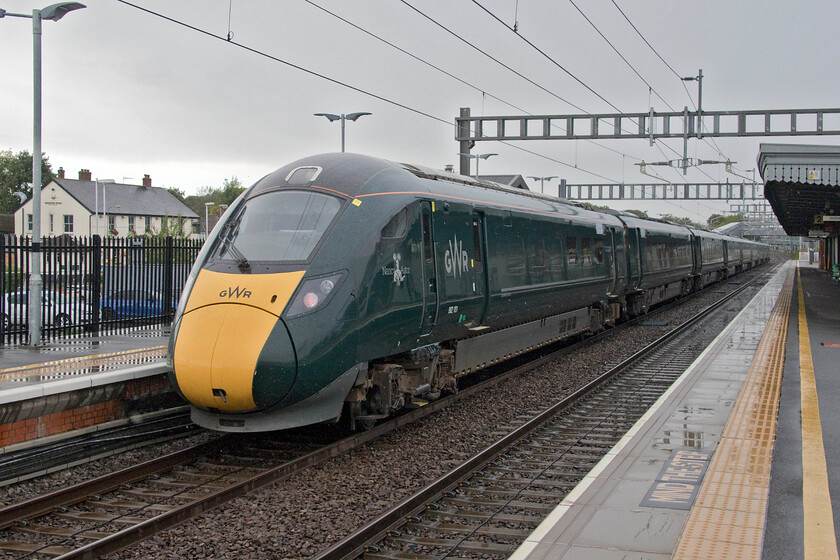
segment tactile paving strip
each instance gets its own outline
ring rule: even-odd
[[[741,559],[760,559],[761,555],[777,415],[784,363],[794,272],[792,267],[785,281],[756,352],[746,380],[713,457],[704,482],[673,556],[674,560],[706,560],[712,558]]]

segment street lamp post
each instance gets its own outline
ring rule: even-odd
[[[104,219],[106,231],[106,237],[112,230],[109,223],[108,216],[108,212],[113,209],[120,209],[121,207],[119,204],[108,207],[105,206],[104,199],[104,186],[103,189],[103,199]],[[113,229],[116,230],[116,222]]]
[[[373,114],[369,112],[355,112],[355,113],[336,115],[338,114],[324,113],[317,113],[313,116],[322,116],[327,118],[331,123],[337,120],[341,120],[341,153],[345,152],[345,121],[348,120],[355,121],[362,116]]]
[[[209,226],[209,215],[208,211],[209,207],[214,205],[216,203],[210,202],[206,202],[204,203],[205,207],[205,240],[208,238],[210,229]]]
[[[33,209],[33,225],[31,255],[31,268],[29,302],[29,346],[36,347],[41,345],[41,292],[42,282],[40,266],[41,254],[40,208],[41,200],[41,73],[41,20],[57,21],[70,11],[85,8],[85,5],[75,2],[61,2],[49,6],[41,10],[34,9],[31,15],[25,14],[10,13],[0,8],[0,18],[9,17],[31,18],[33,25],[33,84],[34,98],[33,109],[34,119],[33,134],[34,138],[33,155],[33,178],[32,187]]]
[[[99,226],[100,222],[99,217],[99,192],[100,184],[102,187],[102,206],[104,210],[106,204],[105,185],[115,183],[115,179],[101,179],[97,178],[95,181],[95,211],[97,223],[96,234],[100,235],[100,230]],[[89,235],[93,235],[92,230]]]
[[[465,153],[459,153],[459,155],[472,159],[476,160],[475,178],[478,179],[479,177],[479,163],[480,159],[488,159],[489,157],[499,155],[495,153],[473,154]]]
[[[550,176],[542,177],[534,176],[530,176],[528,177],[535,180],[539,180],[541,185],[541,193],[544,193],[544,181],[549,181],[555,178],[557,178],[557,176]]]

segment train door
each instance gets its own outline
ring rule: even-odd
[[[481,323],[486,307],[486,273],[484,263],[485,259],[483,243],[484,222],[482,213],[473,211],[471,206],[439,201],[436,208],[432,206],[432,219],[438,266],[438,299],[439,305],[437,325],[451,333],[451,329],[478,327]]]
[[[436,259],[432,226],[432,211],[430,202],[423,201],[421,205],[423,280],[424,287],[423,292],[423,316],[421,324],[421,336],[430,334],[437,321],[437,317],[439,304],[438,285],[436,270]]]
[[[639,234],[640,230],[637,228],[625,228],[626,247],[629,279],[629,286],[632,288],[639,288],[641,277],[641,237]]]
[[[615,228],[609,228],[607,235],[611,236],[612,246],[612,257],[611,261],[613,274],[613,286],[610,291],[613,293],[624,292],[623,288],[627,282],[627,262],[625,252],[625,245],[623,232]]]
[[[475,311],[469,321],[469,328],[475,328],[480,326],[486,313],[488,298],[488,276],[486,263],[485,222],[485,217],[483,212],[474,211],[472,214],[472,231],[473,235],[472,239],[473,253],[472,266],[474,275],[473,282],[473,295],[479,300],[475,307]]]

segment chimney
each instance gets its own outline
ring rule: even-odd
[[[150,175],[146,174],[145,174],[143,179],[142,182],[143,187],[151,187],[152,185],[152,181]]]
[[[454,172],[454,165],[452,164],[447,164],[445,167],[445,171],[448,172]]]
[[[80,181],[91,181],[92,179],[92,175],[90,170],[86,169],[81,169],[79,172],[78,176]]]
[[[65,171],[62,166],[58,170],[58,178],[60,179],[64,179],[65,177]]]

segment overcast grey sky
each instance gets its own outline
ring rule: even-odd
[[[789,109],[840,107],[840,78],[836,71],[840,46],[840,1],[739,0],[574,0],[467,0],[137,0],[133,3],[156,14],[113,0],[81,0],[88,6],[56,22],[43,22],[43,148],[55,170],[62,166],[73,179],[85,167],[96,177],[137,184],[148,173],[156,186],[177,187],[191,195],[204,186],[217,187],[234,175],[248,185],[270,171],[303,156],[340,150],[340,126],[312,113],[373,112],[346,127],[347,151],[440,168],[458,161],[453,122],[461,107],[470,107],[473,115],[570,114],[607,113],[616,111],[490,16],[482,6],[518,32],[622,112],[670,111],[657,94],[678,111],[697,102],[697,82],[682,83],[631,28],[616,4],[679,75],[694,76],[703,68],[703,110]],[[647,182],[635,163],[676,159],[682,151],[682,141],[617,140],[613,141],[532,141],[515,143],[544,157],[491,141],[478,144],[475,151],[499,153],[481,164],[481,174],[559,175],[571,183]],[[0,18],[0,149],[32,150],[32,31],[29,19]],[[837,137],[717,140],[715,145],[743,171],[754,169],[760,141],[835,144]],[[728,209],[725,203],[697,202],[643,208],[637,201],[629,206],[704,221],[709,214]],[[739,181],[719,165],[688,172],[657,168],[671,182]],[[318,8],[318,5],[463,80],[457,80],[385,44]],[[691,140],[689,157],[721,159],[713,142]],[[26,14],[51,2],[0,0],[0,8]],[[575,3],[654,89],[655,95],[581,15]],[[540,85],[530,83],[448,33],[431,19]],[[290,65],[357,87],[353,90]],[[557,180],[545,190],[556,194]]]

